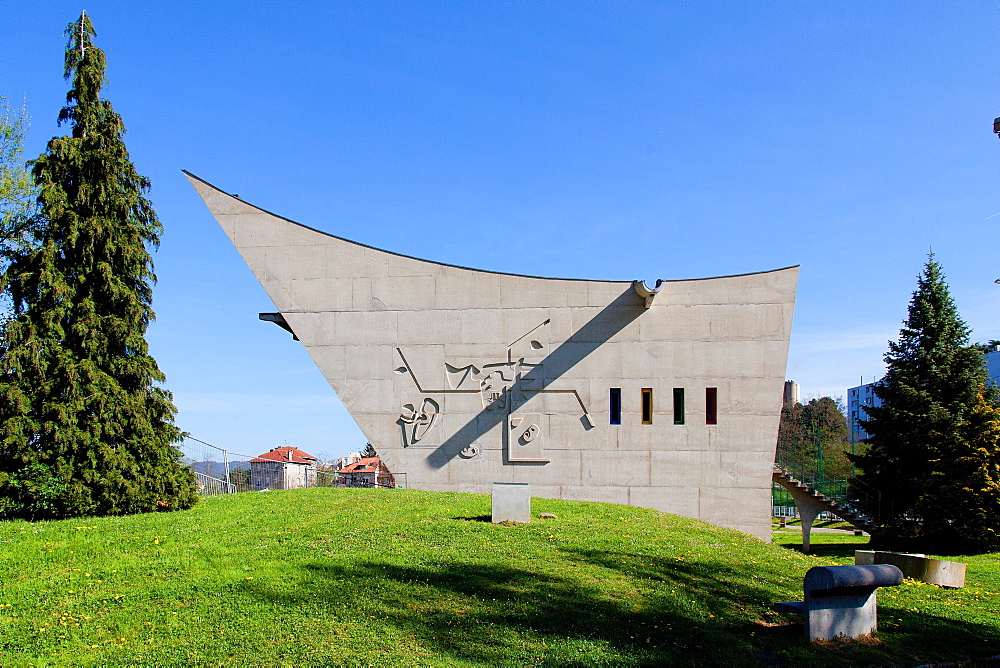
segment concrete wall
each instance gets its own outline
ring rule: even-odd
[[[738,529],[769,541],[771,476],[798,272],[797,268],[740,276],[665,282],[648,309],[630,282],[549,279],[480,271],[416,259],[357,244],[288,221],[230,196],[194,177],[190,180],[390,471],[405,472],[411,488],[488,493],[493,482],[530,482],[533,496],[610,502],[648,507]],[[706,387],[717,389],[718,424],[706,424]],[[609,389],[621,390],[621,425],[610,424]],[[684,388],[685,424],[674,424],[673,388]],[[653,390],[652,424],[642,424],[642,388]]]

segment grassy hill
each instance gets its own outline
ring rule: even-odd
[[[800,600],[802,575],[812,565],[844,561],[853,545],[820,545],[823,556],[810,556],[691,520],[633,507],[534,499],[533,513],[554,512],[558,518],[510,526],[489,523],[489,496],[395,490],[315,489],[212,497],[186,512],[40,523],[0,522],[0,665],[38,664],[445,665],[836,665],[978,659],[1000,654],[1000,568],[994,555],[969,559],[969,587],[954,592],[912,582],[880,594],[880,633],[874,641],[813,646],[801,638],[801,629],[768,608],[774,600]]]

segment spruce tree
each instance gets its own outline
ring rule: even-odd
[[[909,305],[908,315],[897,342],[890,342],[886,357],[887,373],[874,389],[882,406],[865,408],[869,418],[860,422],[870,435],[868,451],[853,459],[863,472],[861,478],[880,492],[882,500],[878,509],[881,530],[875,541],[891,547],[940,544],[953,523],[950,519],[969,511],[969,503],[949,495],[951,505],[945,506],[944,489],[956,483],[954,462],[969,446],[970,425],[983,419],[976,413],[995,403],[995,390],[988,383],[983,354],[978,347],[969,344],[969,329],[960,317],[952,299],[941,268],[930,254]],[[993,509],[1000,517],[1000,506]]]
[[[73,82],[58,121],[71,127],[71,136],[55,137],[32,166],[43,222],[34,245],[15,257],[0,281],[13,302],[14,318],[4,327],[0,356],[0,516],[36,519],[98,514],[120,514],[189,507],[196,499],[193,474],[180,464],[180,453],[174,445],[183,435],[173,423],[175,411],[170,393],[161,387],[164,376],[149,353],[144,334],[154,315],[150,305],[154,277],[149,248],[158,246],[161,226],[146,194],[150,182],[136,173],[123,141],[124,126],[109,102],[99,96],[104,81],[105,54],[93,44],[94,28],[85,13],[66,29],[65,77]]]

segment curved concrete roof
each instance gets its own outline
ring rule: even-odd
[[[182,170],[202,197],[206,197],[206,188],[245,204],[250,207],[302,228],[343,242],[413,260],[443,266],[479,272],[540,279],[574,281],[594,281],[612,283],[634,282],[634,280],[622,281],[599,279],[552,277],[496,271],[471,267],[421,258],[372,246],[348,239],[304,224],[279,215],[261,207],[252,204],[225,191],[211,183],[186,170]],[[660,283],[694,280],[709,280],[715,278],[728,278],[742,276],[750,276],[797,268],[798,264],[787,267],[740,274],[722,275],[718,276],[675,279],[656,279]]]

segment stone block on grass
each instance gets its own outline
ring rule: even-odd
[[[530,523],[531,517],[531,508],[530,485],[526,483],[492,483],[492,523],[498,523],[503,522]]]
[[[947,588],[964,588],[966,572],[966,564],[959,562],[931,558],[921,554],[911,554],[864,550],[855,550],[855,564],[891,564],[899,568],[906,577]]]

